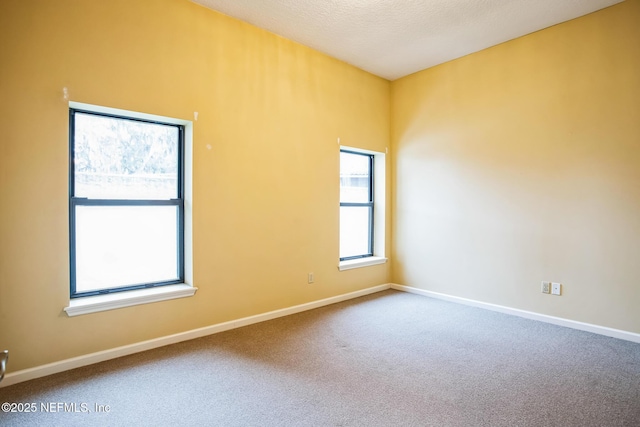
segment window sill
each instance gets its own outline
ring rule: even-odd
[[[381,264],[386,263],[388,258],[382,257],[378,257],[374,256],[372,257],[362,258],[351,260],[344,261],[340,261],[338,268],[341,271],[358,268]]]
[[[177,284],[153,288],[122,292],[111,294],[80,298],[71,300],[68,307],[63,309],[69,317],[109,310],[167,300],[193,296],[198,288],[185,284]]]

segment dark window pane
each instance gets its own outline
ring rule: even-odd
[[[77,112],[75,116],[74,160],[75,196],[99,199],[169,199],[178,197],[178,171],[179,131],[177,126],[156,124]]]

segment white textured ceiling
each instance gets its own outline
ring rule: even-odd
[[[595,11],[619,3],[623,0],[191,0],[206,7],[239,19],[310,47],[389,80],[393,80],[418,71],[518,37]]]

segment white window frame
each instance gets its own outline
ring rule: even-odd
[[[69,108],[117,116],[123,116],[184,126],[184,265],[184,283],[180,283],[145,289],[139,289],[108,294],[69,299],[69,305],[63,309],[69,317],[85,314],[171,299],[189,297],[194,295],[197,289],[193,284],[192,227],[192,169],[193,147],[193,125],[191,121],[162,116],[82,103],[70,101]]]
[[[388,259],[385,257],[386,217],[386,154],[381,152],[369,150],[348,146],[340,145],[339,150],[342,150],[374,156],[373,181],[374,179],[374,203],[373,256],[366,257],[342,261],[339,261],[338,269],[341,271],[364,267],[386,263]]]

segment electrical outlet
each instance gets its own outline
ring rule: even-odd
[[[561,291],[562,285],[559,283],[552,283],[551,286],[551,294],[554,295],[560,296],[561,295]]]
[[[551,291],[551,283],[549,282],[542,281],[541,284],[541,292],[544,293],[549,294]]]
[[[308,284],[313,284],[314,282],[314,274],[315,273],[311,272],[309,273],[308,274]]]

